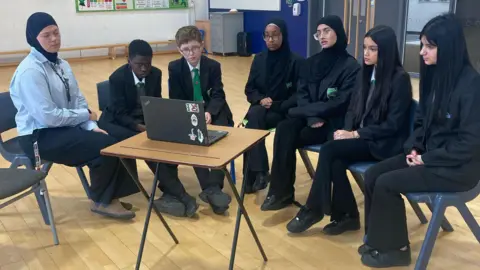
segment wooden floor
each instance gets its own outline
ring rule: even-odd
[[[139,244],[147,206],[145,199],[139,194],[126,198],[138,208],[136,219],[130,222],[121,222],[97,216],[89,211],[89,203],[74,169],[55,165],[47,178],[61,244],[54,247],[49,227],[44,225],[34,197],[30,196],[0,211],[0,270],[27,269],[35,270],[72,269],[134,269]],[[242,222],[235,269],[363,269],[356,250],[362,239],[362,231],[331,237],[323,236],[320,229],[327,223],[326,219],[302,235],[288,235],[285,226],[298,209],[293,207],[276,212],[261,212],[259,207],[265,196],[265,191],[255,195],[248,195],[244,201],[269,259],[268,263],[264,264],[244,221]],[[145,249],[142,269],[227,269],[235,221],[236,204],[232,202],[232,206],[227,216],[216,216],[205,204],[201,206],[195,219],[166,218],[181,243],[175,246],[158,219],[153,215]],[[456,210],[449,209],[447,215],[455,229],[454,233],[440,233],[428,269],[480,269],[480,247]],[[217,58],[222,63],[223,77],[228,101],[233,111],[236,123],[244,116],[247,105],[244,95],[244,87],[252,58]],[[92,108],[97,108],[96,83],[106,79],[112,71],[124,63],[124,59],[76,62],[72,66],[81,88]],[[407,207],[413,259],[416,260],[427,226],[421,225],[409,207]],[[309,191],[311,182],[305,169],[298,158],[296,190],[297,199],[303,203]],[[180,175],[189,193],[197,196],[200,190],[192,169],[187,167],[180,167]],[[155,56],[154,64],[164,71],[163,84],[163,95],[167,96],[167,65],[176,55]],[[0,91],[6,91],[15,68],[0,68]],[[152,175],[143,163],[139,163],[141,180],[148,189],[151,185]],[[480,209],[480,199],[469,203],[470,209],[479,221]],[[357,186],[353,184],[357,200],[363,214],[363,197]],[[270,157],[272,152],[272,135],[267,142]],[[237,159],[237,172],[241,172],[242,159]],[[0,167],[8,167],[8,163],[1,159]],[[317,157],[311,154],[312,162],[316,164]],[[7,136],[14,136],[16,131],[10,131]]]

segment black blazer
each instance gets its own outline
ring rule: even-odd
[[[343,60],[337,61],[328,75],[319,83],[313,82],[303,74],[300,76],[297,93],[297,101],[298,107],[289,109],[289,114],[294,117],[300,117],[307,118],[308,126],[317,122],[324,121],[329,124],[330,128],[335,130],[343,128],[345,114],[348,108],[350,97],[352,92],[356,85],[358,72],[361,67],[354,57],[348,57]],[[315,63],[314,58],[317,56],[315,55],[306,60],[305,70],[310,70],[309,66]],[[337,88],[335,97],[331,98],[326,97],[328,88]]]
[[[448,113],[440,119],[439,117],[434,119],[427,131],[425,124],[425,117],[431,109],[432,96],[424,97],[428,100],[420,100],[420,105],[416,111],[415,124],[415,128],[413,133],[405,144],[406,153],[410,153],[411,149],[415,149],[422,154],[422,159],[427,169],[432,173],[441,177],[464,184],[467,187],[473,187],[478,183],[480,170],[480,75],[470,66],[466,66],[459,77],[456,87],[452,90],[448,107]]]
[[[208,112],[214,117],[222,112],[227,113],[229,119],[233,124],[232,114],[226,100],[225,92],[223,88],[221,67],[220,63],[203,55],[200,61],[200,79],[203,98],[206,112]],[[193,100],[193,94],[194,92],[191,71],[187,62],[183,57],[181,59],[175,60],[169,63],[168,69],[169,73],[169,98],[181,100]]]
[[[115,123],[133,130],[136,130],[136,125],[135,120],[131,115],[133,111],[137,108],[137,91],[132,71],[127,63],[116,70],[109,78],[110,90],[110,100],[109,104],[102,114],[102,118],[109,122]],[[152,67],[152,71],[145,79],[145,92],[147,96],[161,97],[161,87],[162,73],[160,69]]]
[[[412,104],[412,88],[409,74],[402,69],[397,71],[392,77],[391,94],[388,100],[388,108],[384,119],[377,121],[373,118],[371,111],[376,104],[370,101],[370,106],[366,110],[364,121],[364,127],[360,129],[359,124],[354,124],[355,115],[352,109],[353,102],[356,102],[356,99],[352,97],[349,109],[345,118],[345,125],[344,130],[357,131],[361,138],[368,142],[371,154],[378,159],[383,160],[402,153],[403,149],[403,145],[409,136],[410,132],[410,111]]]
[[[295,53],[291,53],[290,58],[289,65],[284,68],[288,69],[287,76],[283,78],[283,89],[277,89],[276,95],[271,97],[274,102],[271,107],[272,110],[282,113],[286,113],[291,108],[296,106],[297,102],[296,94],[299,74],[301,65],[304,59]],[[262,99],[267,97],[266,74],[266,65],[267,53],[262,52],[256,55],[252,63],[247,83],[246,82],[245,93],[248,102],[252,105],[257,105]]]

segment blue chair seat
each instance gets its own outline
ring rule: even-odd
[[[352,172],[352,173],[365,174],[365,173],[369,168],[375,164],[377,163],[375,162],[358,162],[360,163],[355,163],[349,166],[348,170]]]
[[[310,145],[312,146],[307,146],[303,148],[303,150],[319,153],[321,149],[322,145]]]

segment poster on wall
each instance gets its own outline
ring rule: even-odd
[[[76,8],[77,12],[95,12],[118,11],[150,10],[169,9],[188,8],[188,0],[75,0],[76,4]]]

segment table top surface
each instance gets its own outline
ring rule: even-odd
[[[210,146],[202,146],[150,140],[145,131],[133,137],[106,148],[101,151],[101,155],[114,156],[121,158],[127,158],[144,160],[165,163],[208,168],[223,168],[236,158],[248,150],[257,143],[269,135],[269,131],[208,125],[208,130],[220,130],[229,132],[226,136]]]

